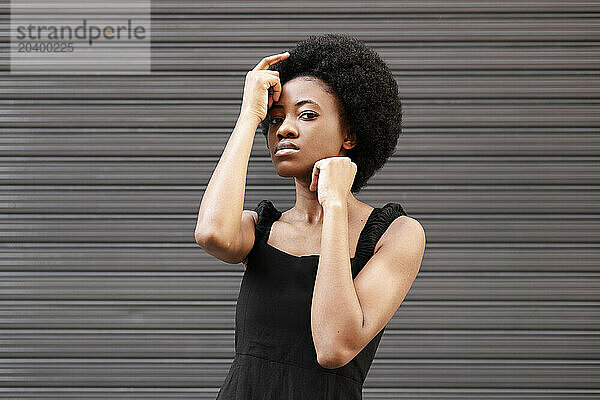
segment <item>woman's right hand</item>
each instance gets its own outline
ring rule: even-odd
[[[286,52],[263,58],[253,69],[246,74],[245,84],[241,109],[240,114],[245,117],[257,119],[257,125],[265,118],[269,107],[271,107],[272,103],[278,101],[281,94],[282,89],[279,77],[279,72],[268,70],[269,66],[287,58],[291,53]]]

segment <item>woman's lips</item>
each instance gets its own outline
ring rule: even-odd
[[[299,149],[285,148],[280,150],[279,150],[274,154],[277,156],[281,156],[290,155],[295,153],[299,151]]]

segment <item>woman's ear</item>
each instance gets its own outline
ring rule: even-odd
[[[353,148],[357,145],[357,138],[356,134],[353,133],[349,127],[348,125],[345,130],[345,137],[343,143],[343,148],[347,150],[349,150]]]

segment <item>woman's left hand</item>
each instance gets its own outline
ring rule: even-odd
[[[318,199],[319,203],[323,206],[325,202],[338,202],[345,204],[353,183],[357,170],[357,165],[348,157],[337,156],[321,159],[314,164],[309,190],[313,191],[317,189]]]

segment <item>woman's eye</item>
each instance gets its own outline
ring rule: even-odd
[[[305,112],[300,115],[303,117],[305,116],[310,119],[316,118],[319,115],[313,112]],[[279,117],[273,117],[269,119],[269,124],[271,125],[275,125],[279,123],[275,121],[283,119]]]

